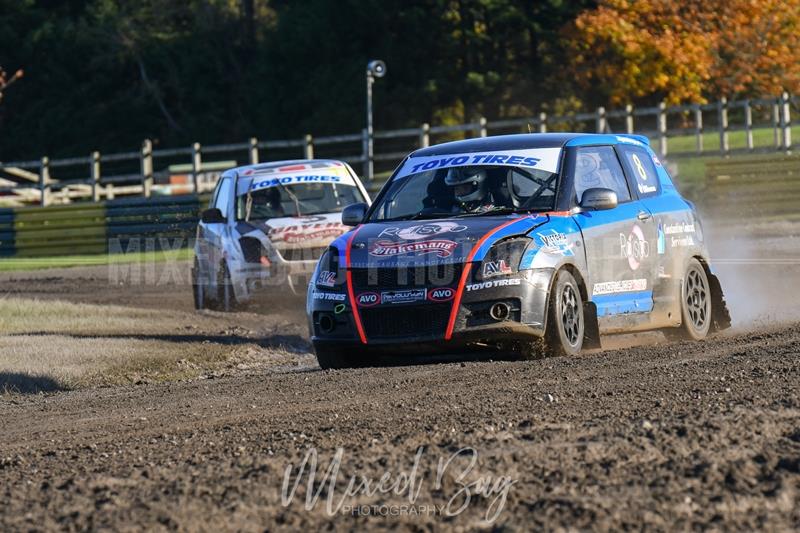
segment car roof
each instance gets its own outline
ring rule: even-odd
[[[465,140],[448,142],[417,150],[412,153],[410,157],[417,157],[436,156],[455,153],[464,153],[543,148],[559,148],[569,145],[612,144],[631,142],[635,144],[649,144],[647,138],[639,135],[570,133],[538,133],[534,134],[514,134],[475,138]]]
[[[241,166],[230,169],[226,172],[242,174],[247,171],[261,171],[303,165],[314,165],[314,168],[325,168],[328,166],[339,166],[347,164],[339,160],[327,159],[296,159],[294,160],[288,160],[274,161],[250,165]]]

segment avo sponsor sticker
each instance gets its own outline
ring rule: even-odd
[[[381,302],[381,297],[378,293],[372,292],[364,292],[366,293],[361,293],[356,296],[356,300],[357,304],[361,307],[369,307],[377,305]]]
[[[444,302],[449,301],[453,299],[455,295],[455,291],[453,288],[446,287],[440,288],[432,289],[428,291],[428,300],[436,302]]]

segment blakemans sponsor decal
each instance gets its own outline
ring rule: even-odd
[[[318,300],[331,301],[335,301],[340,302],[346,300],[346,295],[341,293],[335,293],[315,291],[313,294],[313,298]]]
[[[336,272],[328,271],[321,271],[318,276],[316,284],[324,286],[329,287],[334,287],[336,282]]]
[[[637,270],[644,259],[650,257],[650,243],[645,239],[643,231],[638,225],[634,225],[630,233],[627,237],[621,233],[619,234],[621,257],[627,259],[631,270]]]
[[[593,288],[593,295],[602,295],[625,292],[640,291],[646,290],[647,286],[647,279],[634,279],[632,280],[625,280],[596,283]]]
[[[500,260],[498,261],[488,261],[483,264],[483,277],[488,278],[496,276],[511,274],[513,270],[506,264],[505,260]]]
[[[397,178],[426,171],[465,166],[485,165],[498,166],[512,166],[539,169],[550,172],[557,172],[561,148],[542,148],[541,149],[513,150],[471,153],[460,153],[434,156],[409,158],[398,174]]]
[[[453,233],[466,231],[467,227],[453,222],[434,222],[425,224],[406,227],[402,228],[398,227],[389,227],[384,229],[377,237],[383,237],[392,236],[405,240],[416,240],[426,238],[444,233]]]
[[[425,300],[427,295],[427,289],[408,289],[410,290],[386,291],[381,293],[380,300],[382,304],[408,303],[418,301]]]
[[[359,306],[364,307],[368,307],[376,305],[380,303],[381,299],[380,295],[376,293],[372,292],[364,292],[357,295],[356,300]]]
[[[446,286],[445,288],[441,288],[431,289],[428,292],[428,300],[436,302],[444,302],[449,301],[453,299],[455,295],[455,290]]]
[[[480,283],[468,285],[466,287],[467,292],[477,291],[492,288],[507,286],[514,286],[521,285],[521,278],[512,278],[510,279],[503,279],[488,281]]]
[[[443,258],[451,256],[458,245],[456,242],[445,239],[436,239],[427,241],[400,243],[388,241],[378,241],[372,244],[368,254],[378,257],[393,257],[399,255],[412,253],[421,255],[431,253],[436,254],[439,258]]]

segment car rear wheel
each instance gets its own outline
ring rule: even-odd
[[[704,268],[697,259],[692,259],[688,266],[681,285],[681,309],[682,323],[680,327],[665,330],[665,334],[669,340],[702,340],[708,335],[712,321],[712,301],[710,287],[707,275]]]
[[[566,270],[561,270],[557,274],[549,300],[548,315],[544,341],[546,355],[576,355],[581,351],[583,342],[585,325],[582,300],[579,286],[572,274]]]

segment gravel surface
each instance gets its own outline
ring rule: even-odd
[[[281,339],[275,328],[290,321],[293,347],[272,365],[251,365],[190,381],[97,388],[36,395],[0,396],[0,530],[287,530],[354,529],[452,530],[716,529],[788,531],[800,529],[800,327],[795,314],[796,278],[786,277],[787,264],[742,264],[730,260],[720,273],[735,302],[750,297],[751,306],[733,306],[738,331],[702,342],[667,344],[659,336],[645,338],[649,345],[629,347],[625,337],[605,341],[606,349],[575,357],[518,362],[475,362],[322,372],[318,369],[305,341],[302,314],[241,315],[249,332],[233,329],[237,314],[225,319],[224,327],[255,342],[265,360]],[[22,297],[55,298],[81,302],[190,310],[190,289],[180,279],[154,285],[124,281],[109,285],[108,266],[0,276],[2,292]],[[760,308],[781,311],[779,324],[757,322]]]

